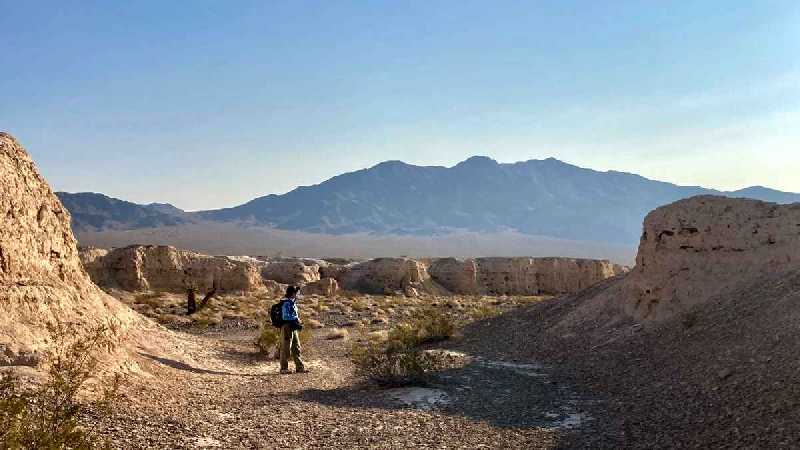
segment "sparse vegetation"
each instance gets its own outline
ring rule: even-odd
[[[440,309],[427,308],[416,322],[419,327],[419,335],[420,343],[428,343],[437,342],[449,339],[455,334],[456,329],[456,325],[452,317]]]
[[[163,306],[162,298],[163,294],[158,292],[147,292],[135,295],[134,300],[135,303],[147,305],[153,308]]]
[[[349,337],[349,333],[348,330],[339,328],[334,328],[327,333],[325,338],[329,340],[334,340],[345,339]]]
[[[365,345],[354,346],[352,353],[352,358],[359,373],[374,381],[380,385],[390,387],[424,383],[428,372],[434,368],[433,360],[423,352],[411,347],[391,345],[391,339],[385,344],[375,341],[369,342]]]
[[[357,312],[361,312],[365,311],[369,308],[369,304],[365,300],[361,298],[356,298],[358,299],[353,300],[350,306],[353,310]]]
[[[256,341],[256,345],[260,350],[262,354],[269,356],[270,354],[274,354],[280,343],[281,336],[280,335],[281,332],[279,328],[273,327],[271,323],[267,321],[262,324]]]
[[[471,309],[469,313],[470,318],[475,321],[482,320],[494,317],[498,315],[502,312],[498,306],[487,303],[480,303],[479,305]]]
[[[90,409],[96,412],[108,412],[113,406],[121,381],[119,375],[101,382],[102,394],[98,400],[88,406],[79,402],[78,397],[84,390],[88,381],[96,376],[100,352],[112,350],[115,344],[112,337],[115,326],[100,326],[77,336],[74,329],[60,323],[49,328],[52,340],[50,350],[42,360],[47,375],[44,383],[30,388],[24,388],[18,377],[8,373],[0,374],[0,447],[14,449],[22,448],[35,449],[86,449],[103,447],[105,443],[88,428],[80,426],[80,417]]]
[[[427,308],[410,321],[401,323],[394,327],[385,335],[372,335],[366,344],[353,346],[352,357],[359,373],[383,386],[396,386],[425,383],[428,372],[437,368],[437,362],[431,355],[417,348],[422,344],[441,341],[451,338],[457,329],[454,321],[442,311],[434,308]]]

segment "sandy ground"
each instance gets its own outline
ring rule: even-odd
[[[466,365],[437,374],[431,383],[423,388],[381,389],[356,376],[347,354],[351,345],[348,340],[324,340],[325,330],[317,330],[311,345],[306,348],[306,360],[312,373],[279,375],[277,362],[260,354],[253,343],[257,329],[233,329],[178,333],[187,343],[186,361],[167,359],[141,352],[142,364],[152,377],[136,380],[127,385],[120,405],[111,417],[96,420],[93,426],[117,448],[357,448],[551,448],[556,446],[560,435],[571,432],[587,420],[578,410],[578,401],[569,390],[553,382],[544,368],[534,364],[486,359],[479,354],[470,355]]]

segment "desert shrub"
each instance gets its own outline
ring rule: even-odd
[[[256,345],[262,354],[269,355],[273,353],[278,347],[280,345],[281,333],[280,329],[272,326],[271,322],[267,321],[261,325],[256,341]]]
[[[426,381],[428,373],[436,368],[436,361],[426,353],[417,348],[420,344],[442,338],[442,334],[447,334],[449,328],[438,321],[442,320],[438,316],[433,320],[422,318],[408,322],[401,323],[391,329],[384,335],[372,337],[365,343],[355,345],[352,350],[352,358],[358,373],[383,386],[397,386],[422,384]]]
[[[345,339],[349,337],[349,333],[347,329],[335,328],[331,329],[325,337],[328,340],[332,340]]]
[[[163,305],[162,293],[155,292],[139,293],[134,298],[134,302],[147,305],[151,307],[157,307]]]
[[[365,311],[369,308],[369,304],[363,299],[360,298],[353,300],[350,306],[353,310],[357,312],[361,312]]]
[[[482,320],[491,318],[496,316],[501,313],[500,309],[496,306],[486,303],[481,303],[481,304],[471,309],[469,315],[472,320]]]
[[[456,325],[454,321],[449,315],[442,311],[437,309],[430,309],[425,311],[421,317],[415,321],[416,323],[411,325],[417,325],[419,329],[419,335],[420,343],[426,343],[437,342],[449,339],[455,334],[456,329]]]
[[[420,343],[420,338],[419,329],[411,323],[404,322],[397,325],[389,330],[386,345],[386,351],[400,351],[418,346]]]
[[[427,379],[427,373],[434,369],[434,361],[425,353],[413,348],[403,348],[384,345],[376,341],[371,341],[366,344],[353,346],[352,358],[358,373],[372,380],[382,386],[391,387],[418,384],[424,384]]]
[[[113,406],[121,381],[120,377],[100,380],[103,393],[99,400],[87,405],[80,403],[78,397],[89,380],[95,377],[99,363],[99,354],[103,351],[111,351],[115,345],[112,335],[115,330],[113,325],[96,327],[83,334],[75,334],[75,330],[64,324],[50,326],[51,348],[43,357],[43,365],[46,370],[46,378],[43,383],[27,389],[23,388],[18,378],[10,373],[0,374],[0,448],[87,449],[101,447],[105,444],[91,429],[80,426],[80,417],[92,410],[97,413],[108,412]]]

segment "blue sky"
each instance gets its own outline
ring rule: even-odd
[[[56,190],[95,191],[138,202],[167,201],[187,209],[231,206],[267,193],[279,193],[392,158],[425,165],[451,165],[476,153],[507,162],[552,156],[585,167],[630,171],[661,180],[727,189],[759,184],[800,193],[800,2],[792,1],[432,1],[394,2],[96,1],[25,2],[0,0],[0,51],[4,62],[0,77],[0,128],[20,138]]]

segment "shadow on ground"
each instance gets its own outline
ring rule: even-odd
[[[253,350],[242,350],[231,348],[225,348],[216,352],[218,358],[222,360],[244,365],[255,365],[267,363],[273,360],[273,359],[254,348]]]
[[[434,411],[446,414],[466,417],[472,420],[486,422],[500,428],[572,428],[587,418],[579,409],[582,402],[571,390],[550,379],[540,366],[529,364],[518,364],[477,359],[462,367],[441,371],[434,374],[426,385],[412,388],[384,389],[368,384],[344,387],[330,390],[311,389],[299,392],[297,396],[302,400],[336,407],[375,408],[394,410],[410,408]]]
[[[249,374],[220,371],[213,370],[194,367],[186,363],[179,361],[157,356],[142,352],[139,352],[140,355],[147,358],[172,368],[199,374],[227,376],[242,376],[246,377],[251,376],[259,376],[264,374]]]

